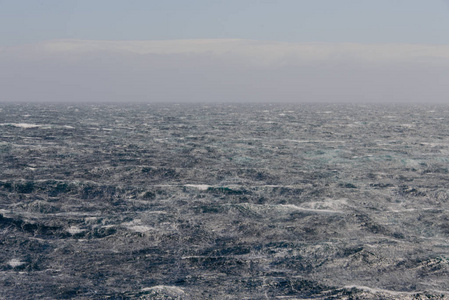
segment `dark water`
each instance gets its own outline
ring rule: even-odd
[[[9,299],[251,299],[443,299],[449,298],[449,106],[304,105],[84,105],[4,105],[0,107],[0,298]]]

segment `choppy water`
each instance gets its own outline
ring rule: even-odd
[[[449,297],[449,170],[449,106],[299,105],[18,105],[2,104],[0,109],[0,293],[6,299],[67,298],[229,299],[298,299],[303,298],[334,299],[401,299]]]

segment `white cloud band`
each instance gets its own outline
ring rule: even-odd
[[[22,53],[59,55],[81,55],[110,53],[126,55],[136,54],[141,55],[149,55],[153,54],[164,55],[174,55],[178,54],[193,55],[233,56],[237,57],[256,58],[251,61],[262,63],[303,62],[321,60],[355,60],[371,62],[434,61],[449,61],[449,45],[425,45],[403,44],[367,44],[345,43],[297,43],[273,42],[232,39],[210,39],[208,40],[169,40],[147,41],[119,41],[77,40],[59,40],[49,41],[29,46],[23,46],[9,49],[17,52]]]

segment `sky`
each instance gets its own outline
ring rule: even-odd
[[[190,0],[124,0],[0,0],[0,102],[34,102],[38,101],[69,102],[245,102],[447,102],[449,93],[449,0]]]

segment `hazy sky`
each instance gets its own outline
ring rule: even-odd
[[[55,39],[136,40],[231,38],[296,42],[349,42],[372,43],[416,43],[449,44],[449,7],[447,1],[439,0],[126,0],[0,0],[0,44],[9,45]]]
[[[312,102],[316,101],[425,102],[447,102],[449,93],[449,1],[439,0],[160,0],[78,0],[0,0],[0,101],[155,101],[159,102],[212,101],[289,101]]]

